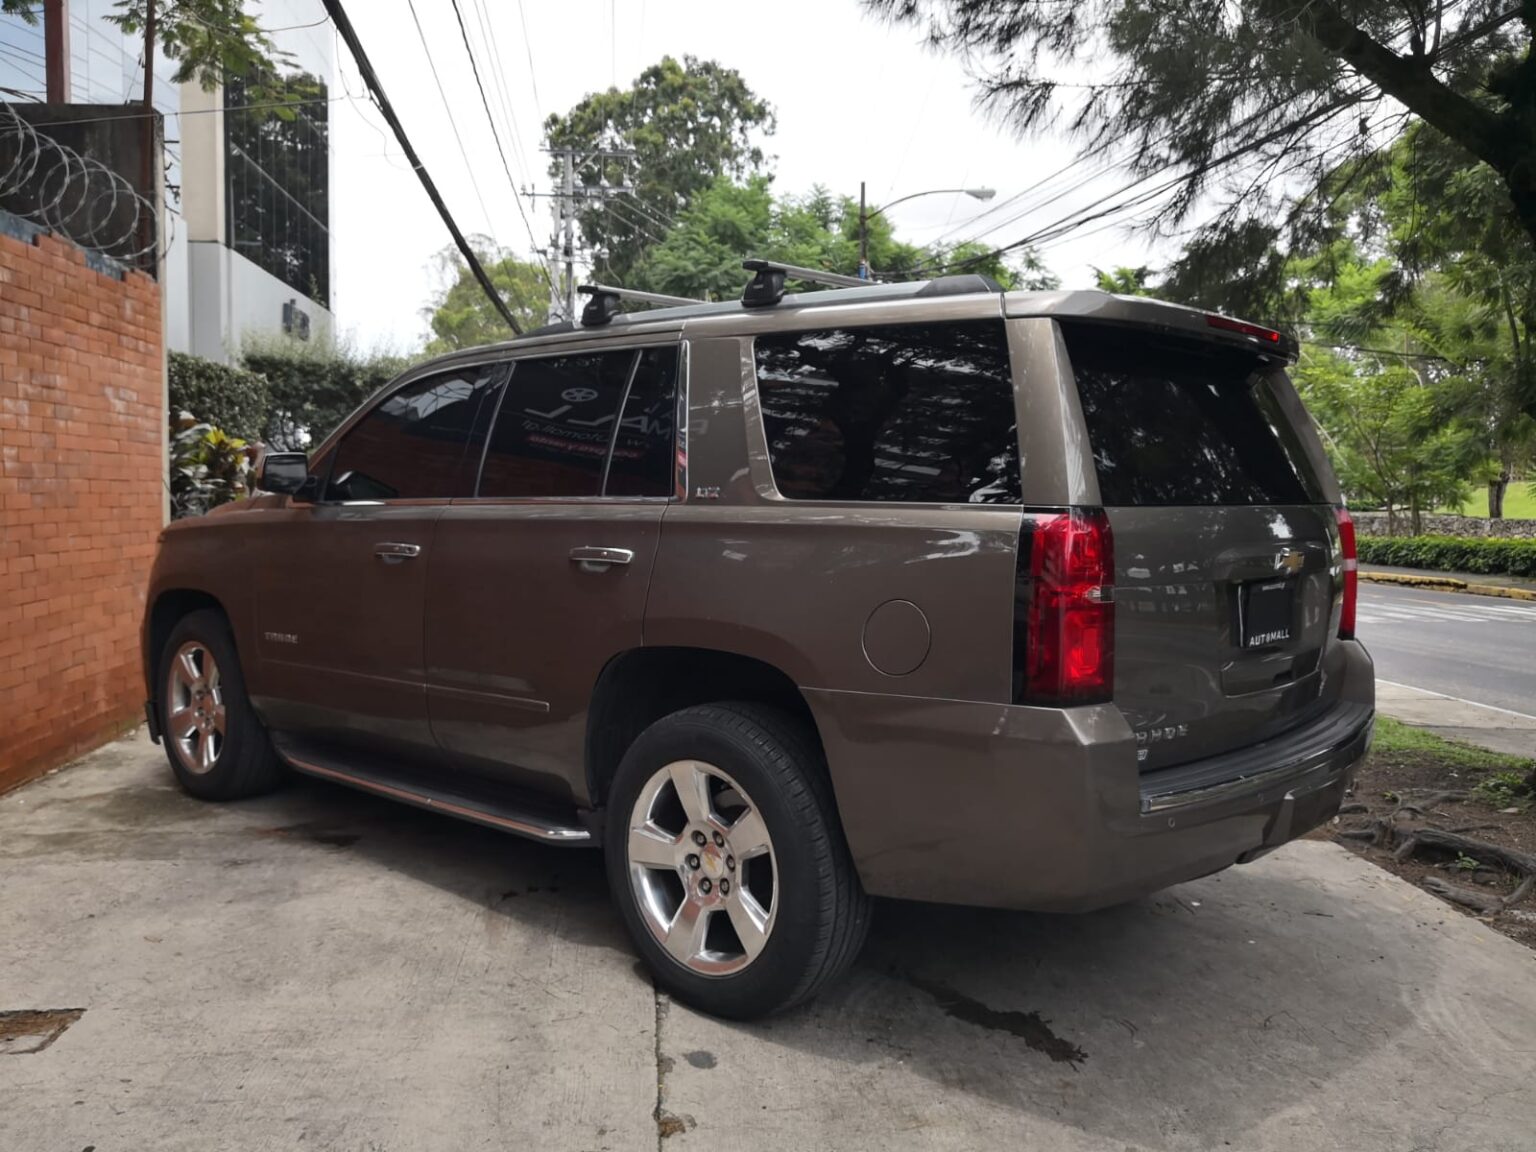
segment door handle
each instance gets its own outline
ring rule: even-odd
[[[384,542],[375,545],[375,555],[388,563],[397,563],[403,560],[418,557],[421,551],[421,546],[415,544],[391,542]]]
[[[571,549],[570,559],[578,563],[583,571],[601,572],[614,565],[627,565],[634,559],[634,552],[628,549],[594,546],[582,546]]]

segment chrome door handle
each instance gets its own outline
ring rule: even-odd
[[[375,555],[388,563],[396,563],[403,560],[417,557],[421,552],[421,546],[416,544],[389,542],[385,542],[375,545]]]
[[[570,549],[570,559],[578,563],[583,571],[600,572],[613,565],[627,565],[634,559],[634,552],[628,549],[594,546],[583,546]]]

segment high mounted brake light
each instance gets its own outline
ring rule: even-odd
[[[1104,702],[1112,698],[1114,641],[1113,550],[1109,521],[1102,508],[1077,509],[1026,520],[1021,538],[1017,570],[1014,650],[1015,698],[1018,703],[1057,706]]]
[[[1206,314],[1206,321],[1208,326],[1245,335],[1278,346],[1282,344],[1282,334],[1278,331],[1216,314]]]

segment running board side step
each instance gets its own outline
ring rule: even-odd
[[[525,808],[506,798],[491,799],[464,795],[426,786],[418,782],[382,778],[307,752],[299,753],[283,750],[282,757],[296,771],[433,811],[442,813],[548,844],[577,847],[596,845],[591,830],[578,824],[562,822],[552,815],[539,812],[531,805]]]

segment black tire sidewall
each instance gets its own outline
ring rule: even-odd
[[[826,821],[832,818],[818,802],[812,812],[792,804],[784,786],[807,785],[785,777],[823,770],[819,764],[799,764],[771,731],[755,725],[771,752],[744,739],[740,729],[720,722],[720,713],[750,723],[753,716],[725,707],[687,709],[656,722],[635,741],[623,758],[610,791],[605,830],[606,864],[610,886],[628,929],[662,988],[681,1000],[723,1017],[748,1019],[772,1013],[797,1000],[811,970],[820,964],[828,927],[824,922],[835,906],[829,892],[839,860],[828,848]],[[625,847],[631,810],[645,782],[665,764],[686,759],[698,759],[720,768],[742,787],[763,818],[775,851],[777,907],[774,926],[762,953],[743,971],[724,977],[706,977],[682,967],[655,938],[640,913],[631,886]]]

